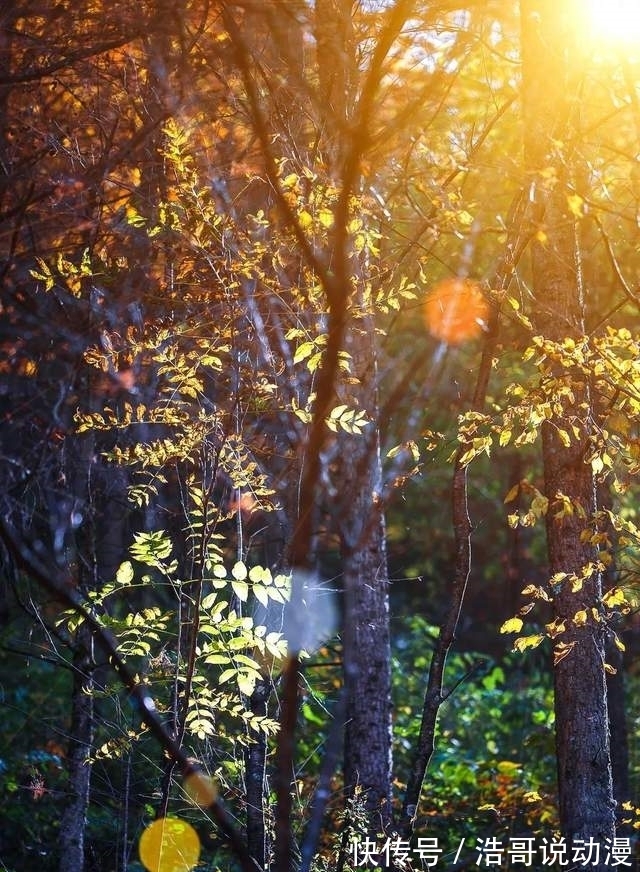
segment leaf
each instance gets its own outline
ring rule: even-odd
[[[503,623],[500,629],[500,633],[511,633],[518,632],[522,629],[523,623],[522,619],[518,617],[512,617]]]
[[[497,763],[496,767],[498,772],[504,775],[513,776],[521,771],[522,767],[522,764],[513,761],[507,760],[502,760]]]
[[[211,593],[206,596],[202,599],[201,606],[205,611],[210,609],[216,601],[217,593]]]
[[[516,483],[508,492],[504,499],[504,504],[511,502],[519,496],[521,486],[520,482]]]
[[[624,605],[627,601],[624,592],[619,588],[612,588],[611,590],[606,592],[603,596],[603,604],[608,608],[613,608],[620,605]]]
[[[218,665],[224,665],[229,664],[230,660],[229,656],[222,654],[212,654],[207,656],[204,660],[205,664]]]
[[[133,567],[130,561],[124,561],[119,567],[116,573],[116,583],[123,585],[129,585],[133,579],[134,575]]]
[[[584,576],[581,577],[573,576],[571,578],[571,589],[572,593],[576,593],[581,591],[584,583]]]
[[[271,571],[267,568],[259,566],[253,566],[249,571],[249,578],[252,582],[257,583],[262,582],[266,584],[271,584],[272,580]]]
[[[579,627],[585,625],[587,621],[587,614],[586,610],[580,610],[574,614],[573,621],[574,625]]]
[[[247,578],[248,572],[245,564],[241,561],[237,561],[231,570],[231,574],[235,580],[239,581],[243,581]]]
[[[237,580],[233,580],[231,584],[234,591],[238,597],[242,602],[246,602],[248,597],[248,590],[249,588],[246,582]]]
[[[253,592],[257,600],[266,608],[268,605],[269,599],[269,595],[267,589],[263,585],[259,584],[255,584],[253,587]]]
[[[514,641],[513,650],[520,653],[524,652],[526,649],[538,647],[545,638],[544,634],[537,634],[523,637],[519,637]]]
[[[508,445],[511,439],[512,435],[512,429],[504,427],[506,428],[501,429],[499,439],[499,446],[504,447]],[[505,502],[507,501],[505,498]]]
[[[565,622],[558,619],[554,619],[553,621],[545,625],[545,628],[549,637],[554,638],[562,633],[566,632],[566,627]]]
[[[575,646],[576,642],[572,641],[573,642],[567,643],[562,642],[555,646],[554,651],[554,666],[557,665],[569,655]]]
[[[256,675],[254,674],[239,673],[237,677],[237,682],[240,692],[248,696],[250,696],[255,688],[256,680]]]
[[[307,341],[298,346],[294,355],[294,363],[297,363],[301,362],[307,358],[315,351],[316,347],[314,343],[310,341]]]
[[[318,211],[318,219],[320,223],[324,228],[328,229],[332,227],[334,223],[334,216],[332,211],[326,208],[323,208]]]

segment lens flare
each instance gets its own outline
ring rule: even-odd
[[[259,604],[254,611],[254,624],[265,628],[267,643],[271,635],[271,649],[277,643],[277,639],[281,637],[286,641],[286,650],[289,655],[297,655],[304,651],[309,655],[314,653],[336,632],[338,624],[338,609],[334,591],[320,580],[315,574],[298,569],[293,571],[289,600],[283,604],[270,599],[265,606]]]
[[[145,830],[140,838],[139,847],[140,860],[148,872],[190,872],[198,864],[200,853],[200,840],[192,826],[185,821],[170,816],[153,821]]]
[[[437,283],[427,298],[424,308],[424,317],[427,328],[436,339],[451,345],[456,345],[476,337],[485,329],[489,313],[489,308],[486,300],[479,287],[478,283],[466,278],[448,278]]]
[[[184,789],[189,798],[198,806],[205,808],[213,804],[217,797],[217,788],[215,783],[211,777],[201,772],[195,772],[185,777],[184,782]]]

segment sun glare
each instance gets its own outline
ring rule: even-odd
[[[624,44],[628,46],[636,43],[640,48],[640,3],[636,0],[586,0],[584,7],[585,24],[590,31],[593,39],[604,42]]]

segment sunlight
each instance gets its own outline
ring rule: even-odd
[[[585,23],[593,38],[599,41],[629,45],[640,42],[640,5],[637,0],[585,0],[584,7]]]

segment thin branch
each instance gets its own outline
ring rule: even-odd
[[[7,75],[0,75],[0,86],[14,86],[34,82],[52,75],[66,68],[72,67],[80,61],[89,59],[129,44],[133,40],[138,38],[147,32],[147,26],[143,25],[129,33],[120,37],[83,50],[79,50],[71,55],[66,56],[55,62],[29,71]]]
[[[95,641],[103,650],[116,673],[129,692],[143,722],[168,755],[180,767],[183,777],[196,774],[201,771],[189,758],[186,753],[169,734],[160,717],[154,700],[145,685],[140,682],[137,675],[122,658],[118,650],[117,640],[92,611],[67,578],[57,570],[47,568],[40,561],[39,557],[19,539],[14,529],[6,519],[0,517],[0,537],[19,568],[83,619],[91,631]],[[243,872],[256,872],[257,868],[249,856],[244,843],[230,816],[217,798],[209,806],[213,819],[222,832],[241,865]]]
[[[454,641],[471,571],[471,540],[472,528],[468,508],[467,466],[460,462],[469,445],[461,443],[455,456],[452,489],[452,520],[454,535],[454,567],[447,610],[437,638],[429,669],[417,748],[407,785],[398,824],[399,833],[408,838],[413,831],[424,780],[435,746],[436,729],[440,708],[452,691],[443,690],[448,655]],[[501,305],[497,304],[492,311],[477,377],[472,404],[477,411],[483,407],[488,387],[493,358],[499,335]],[[507,240],[504,254],[496,271],[495,284],[499,299],[506,293],[518,263],[531,238],[531,232],[520,233],[516,238]],[[524,225],[529,203],[520,191],[512,205],[513,225],[519,229]]]
[[[631,289],[626,280],[623,274],[612,247],[610,239],[607,233],[598,217],[594,215],[593,219],[597,226],[604,244],[608,260],[622,290],[627,298],[637,306],[640,306],[640,298],[637,292]]]

